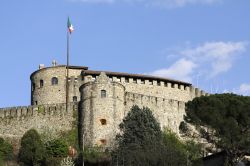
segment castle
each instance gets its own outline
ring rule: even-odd
[[[80,66],[69,66],[69,79],[66,80],[66,65],[57,65],[54,60],[52,67],[44,67],[44,65],[40,65],[38,70],[32,73],[30,77],[31,83],[31,106],[25,107],[20,107],[4,108],[0,109],[0,137],[8,138],[14,140],[19,140],[27,130],[34,128],[41,133],[49,131],[55,134],[65,131],[70,130],[75,119],[74,115],[78,110],[84,113],[83,125],[85,145],[91,146],[95,145],[112,146],[115,136],[119,131],[119,125],[134,104],[140,107],[147,106],[153,111],[155,118],[159,121],[162,128],[167,127],[178,133],[179,131],[179,125],[185,113],[185,103],[196,97],[208,94],[203,91],[195,88],[189,83],[171,79],[145,75],[122,73],[118,72],[100,71],[89,70],[88,67]],[[68,93],[70,103],[68,111],[65,110],[66,82],[68,80],[69,95]]]

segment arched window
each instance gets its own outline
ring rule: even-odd
[[[53,85],[57,85],[58,83],[58,78],[54,77],[51,79],[51,84]]]
[[[40,80],[40,88],[42,88],[44,84],[44,81],[42,80]]]
[[[73,102],[77,102],[77,96],[73,96]]]
[[[106,90],[101,90],[101,98],[106,98]]]

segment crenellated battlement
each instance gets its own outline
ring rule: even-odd
[[[147,103],[154,104],[156,106],[164,105],[164,102],[173,103],[177,103],[179,106],[179,103],[186,103],[178,100],[170,99],[159,97],[152,96],[141,94],[136,93],[126,92],[125,99],[125,101],[133,101],[133,102],[142,104],[143,103]]]
[[[0,118],[3,119],[7,118],[12,119],[12,118],[29,117],[42,115],[45,116],[55,116],[68,114],[68,112],[66,112],[66,104],[64,103],[60,103],[58,104],[51,104],[43,105],[25,106],[12,107],[4,108],[0,108]],[[73,102],[69,103],[69,110],[71,111],[70,113],[77,110],[78,104],[77,102]]]
[[[149,85],[155,86],[159,86],[163,87],[172,88],[183,90],[189,90],[191,86],[191,84],[189,84],[185,83],[185,84],[181,82],[177,83],[169,81],[163,81],[155,79],[144,79],[140,78],[126,77],[108,76],[110,80],[111,81],[129,84]],[[83,77],[84,82],[94,81],[98,76],[92,75],[91,75],[87,75]]]
[[[163,81],[155,79],[146,79],[129,77],[121,77],[113,76],[109,75],[108,78],[109,76],[110,81],[118,82],[123,84],[125,86],[129,84],[129,85],[133,85],[133,84],[151,87],[155,87],[166,88],[174,90],[186,91],[186,92],[190,93],[191,98],[192,98],[209,95],[209,94],[202,90],[194,87],[190,84],[186,85],[188,84],[180,82],[179,83],[167,81]],[[98,76],[92,75],[85,75],[83,78],[83,82],[88,82],[95,81]]]
[[[192,99],[196,97],[204,96],[208,96],[210,94],[206,92],[205,91],[198,88],[192,87],[190,89],[190,94],[192,97]]]
[[[70,111],[66,112],[66,103],[43,105],[18,107],[0,108],[0,137],[12,140],[20,140],[24,133],[30,129],[36,129],[40,133],[50,133],[54,137],[61,133],[72,129],[72,125],[76,119],[75,119],[74,115],[78,109],[78,103],[77,102],[73,103],[69,103],[69,110]]]

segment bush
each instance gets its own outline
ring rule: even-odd
[[[75,148],[76,148],[77,151],[79,151],[78,140],[78,129],[75,127],[74,126],[71,130],[61,133],[60,138],[61,139],[69,145]]]
[[[6,141],[2,138],[0,138],[0,165],[1,165],[3,161],[10,160],[13,158],[13,149],[11,144]]]
[[[107,152],[103,152],[101,148],[97,147],[94,147],[90,148],[85,148],[84,153],[84,160],[88,163],[93,163],[91,164],[106,162],[110,161],[110,154]]]
[[[173,163],[170,165],[185,165],[189,163],[190,163],[193,165],[200,165],[200,160],[198,159],[202,158],[202,146],[199,144],[192,141],[181,142],[178,138],[176,134],[169,130],[165,129],[164,133],[163,134],[163,142],[167,151],[171,154],[172,157],[168,159]],[[182,159],[187,159],[185,160]]]
[[[166,156],[168,163],[168,165],[176,165],[183,166],[187,164],[186,158],[187,154],[185,147],[185,144],[181,142],[178,138],[178,137],[175,133],[168,129],[165,129],[163,133],[163,143],[165,147],[166,152]]]
[[[13,148],[11,144],[6,141],[2,138],[0,138],[0,156],[2,156],[4,160],[8,160],[12,159],[13,155]]]
[[[50,141],[46,143],[45,148],[46,146],[46,153],[48,156],[49,157],[66,157],[68,153],[68,147],[66,143],[66,142],[60,139],[57,139]]]
[[[19,156],[20,165],[27,166],[35,166],[44,165],[45,157],[45,149],[40,137],[40,136],[36,130],[32,129],[31,129],[24,134],[21,140],[21,147],[19,152]]]

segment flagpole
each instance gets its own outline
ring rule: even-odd
[[[67,64],[66,83],[66,110],[68,113],[69,92],[69,85],[68,81],[69,73],[69,38],[71,37],[69,37],[73,30],[74,30],[68,16],[68,20],[67,27],[68,27],[67,34]],[[84,162],[83,153],[84,149],[83,136],[83,123],[82,125],[83,119],[83,114],[84,113],[80,112],[78,114],[78,132],[79,139],[78,143],[79,143],[80,152],[79,157],[80,155],[80,161],[79,161],[82,166],[84,166]]]
[[[67,69],[66,74],[66,111],[68,112],[69,111],[68,108],[68,101],[69,95],[68,97],[69,93],[69,87],[68,83],[69,71],[69,32],[67,29],[67,62],[66,71]]]

